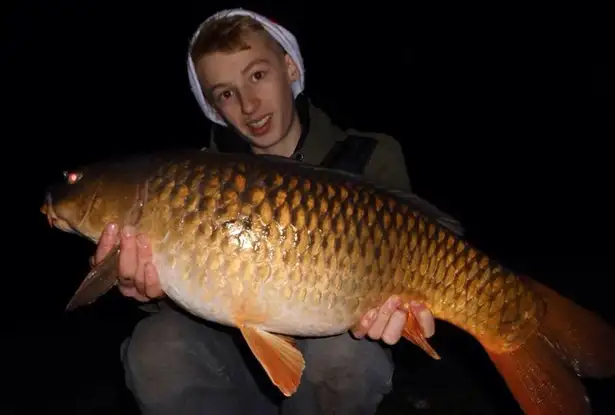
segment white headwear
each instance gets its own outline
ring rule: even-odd
[[[304,71],[303,61],[298,43],[294,35],[282,26],[263,16],[253,12],[239,8],[221,11],[207,18],[199,27],[193,35],[189,45],[187,61],[188,71],[188,75],[191,89],[199,105],[205,114],[211,121],[219,124],[225,126],[226,122],[218,114],[213,107],[209,105],[204,96],[196,74],[194,63],[190,54],[192,48],[195,40],[203,26],[211,20],[236,15],[243,15],[251,17],[263,25],[264,29],[278,42],[293,60],[299,69],[300,74],[299,79],[293,82],[292,87],[295,98],[304,90]]]

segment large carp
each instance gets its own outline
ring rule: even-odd
[[[615,330],[595,315],[532,279],[517,275],[469,244],[460,236],[459,224],[414,195],[380,188],[354,175],[271,157],[215,153],[196,150],[138,156],[99,162],[65,173],[65,181],[49,188],[42,210],[52,225],[64,231],[74,232],[96,243],[106,223],[132,224],[149,236],[162,288],[168,297],[197,317],[238,328],[271,380],[288,397],[297,389],[305,364],[302,354],[294,345],[292,336],[328,336],[345,332],[359,321],[363,314],[396,293],[407,307],[412,300],[426,304],[436,318],[448,321],[475,337],[482,344],[526,414],[590,414],[590,405],[578,376],[602,377],[615,375]],[[67,308],[71,309],[92,302],[115,284],[119,246],[87,276]],[[438,359],[411,314],[404,336]]]

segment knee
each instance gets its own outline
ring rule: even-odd
[[[348,334],[320,339],[310,339],[304,342],[303,348],[306,359],[305,377],[309,382],[326,384],[327,388],[339,391],[347,390],[357,392],[363,391],[367,393],[375,391],[384,394],[389,392],[392,386],[392,380],[394,369],[393,363],[388,350],[382,347],[379,343],[367,340],[356,340]]]
[[[156,314],[145,318],[137,324],[130,337],[126,339],[122,347],[124,365],[127,372],[137,377],[152,378],[159,374],[180,371],[190,347],[190,334],[181,329],[183,327],[172,323],[166,316]]]
[[[130,338],[126,339],[122,346],[122,357],[127,385],[137,397],[139,401],[151,403],[160,400],[164,400],[187,393],[198,386],[202,386],[215,382],[218,387],[225,381],[225,374],[221,369],[215,355],[208,347],[208,342],[202,339],[208,333],[202,333],[206,329],[194,322],[188,316],[161,311],[160,313],[146,317],[137,324]]]

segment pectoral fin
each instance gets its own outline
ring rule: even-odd
[[[286,396],[290,396],[298,389],[305,364],[304,357],[289,338],[267,332],[249,325],[239,326],[239,327],[252,352],[261,364],[272,381],[280,390]]]
[[[410,310],[408,313],[408,317],[403,333],[403,337],[410,341],[425,351],[428,355],[437,360],[441,359],[440,358],[439,354],[434,350],[428,342],[424,335],[421,327],[419,322],[414,314]]]
[[[66,307],[66,311],[71,311],[79,307],[92,303],[111,289],[115,284],[117,280],[117,276],[119,253],[119,244],[114,247],[100,263],[90,271],[76,291]]]

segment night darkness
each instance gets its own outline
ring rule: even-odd
[[[577,10],[529,6],[422,6],[375,2],[338,11],[330,9],[335,2],[290,2],[281,7],[261,2],[178,2],[173,6],[143,2],[61,1],[49,2],[25,0],[3,15],[2,57],[3,221],[9,249],[4,257],[1,344],[2,387],[0,414],[131,414],[135,407],[123,384],[119,345],[142,315],[131,301],[113,292],[94,305],[66,315],[63,308],[86,273],[94,246],[75,236],[50,229],[39,211],[45,185],[60,178],[63,170],[104,156],[175,147],[206,145],[210,125],[190,93],[185,68],[186,46],[193,31],[204,18],[219,9],[240,6],[268,15],[297,34],[307,66],[307,94],[341,126],[389,133],[401,141],[415,192],[464,222],[470,241],[514,269],[534,277],[615,324],[613,255],[613,151],[608,149],[615,137],[615,52],[609,38],[615,38],[606,10]],[[438,363],[405,342],[396,347],[398,379],[393,394],[385,399],[380,413],[519,414],[505,385],[477,343],[462,332],[439,322],[432,343],[444,359]],[[615,413],[614,382],[586,382],[598,414]],[[425,400],[430,408],[413,409]]]

